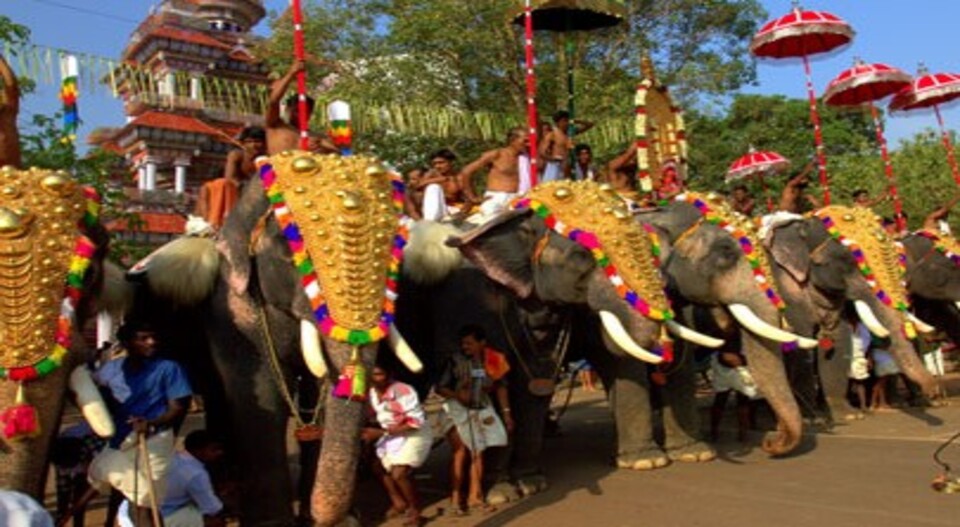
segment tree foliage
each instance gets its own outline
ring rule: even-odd
[[[356,104],[373,105],[401,104],[491,112],[511,116],[519,124],[524,122],[525,94],[522,29],[508,19],[519,3],[507,0],[316,0],[305,2],[305,27],[311,82],[319,82],[324,99],[340,98]],[[571,60],[575,73],[577,114],[594,121],[628,118],[633,114],[634,94],[640,75],[640,57],[647,52],[653,57],[661,80],[670,86],[682,105],[704,104],[755,79],[754,64],[748,53],[747,42],[766,14],[757,0],[637,0],[628,2],[628,22],[607,30],[566,34],[538,32],[535,39],[537,57],[538,99],[542,119],[566,105],[566,64]],[[286,70],[292,58],[292,25],[289,12],[271,14],[272,35],[260,51],[278,73]],[[569,37],[573,52],[568,58],[564,51]]]

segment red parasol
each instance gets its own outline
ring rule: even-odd
[[[751,45],[751,52],[758,57],[781,59],[786,58],[802,58],[804,66],[810,109],[811,120],[813,124],[820,180],[824,193],[824,205],[830,205],[829,183],[826,170],[826,159],[822,142],[822,133],[816,105],[816,97],[813,87],[808,56],[829,51],[850,43],[854,35],[854,31],[845,21],[830,13],[818,11],[805,11],[795,6],[791,13],[765,24],[753,38]]]
[[[733,162],[727,172],[726,177],[727,182],[755,176],[759,179],[763,188],[763,192],[766,199],[768,212],[773,212],[773,203],[767,192],[764,175],[781,172],[790,165],[790,161],[778,153],[771,151],[756,151],[752,146],[748,153]]]
[[[889,106],[891,111],[907,111],[932,108],[935,113],[954,180],[960,185],[960,173],[954,153],[952,142],[945,127],[939,106],[960,98],[960,75],[945,73],[930,74],[926,73],[925,68],[921,66],[920,75],[907,87],[895,95]]]
[[[878,143],[883,161],[885,172],[889,185],[889,192],[893,201],[898,230],[905,228],[905,219],[902,213],[902,203],[897,190],[896,182],[879,113],[873,103],[902,90],[911,84],[911,76],[899,69],[883,64],[867,64],[858,60],[854,67],[842,72],[828,84],[823,97],[825,104],[833,106],[853,106],[868,105],[873,119]]]

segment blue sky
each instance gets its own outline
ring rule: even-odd
[[[858,56],[869,62],[883,62],[914,73],[920,60],[933,71],[960,72],[960,54],[955,47],[957,22],[960,18],[960,2],[952,0],[806,0],[801,4],[807,9],[828,10],[848,21],[858,33],[852,45],[827,57],[815,57],[812,64],[815,88],[820,93],[832,77],[852,65],[853,58]],[[31,28],[34,43],[109,57],[117,57],[138,21],[144,18],[154,1],[148,0],[1,0],[0,12]],[[802,66],[799,61],[762,61],[758,66],[758,85],[745,88],[746,93],[781,94],[792,97],[806,97]],[[80,112],[84,123],[81,135],[99,126],[117,125],[123,122],[121,104],[104,93],[81,93]],[[931,113],[924,113],[905,117],[893,117],[888,122],[888,136],[892,146],[897,140],[936,125]],[[40,86],[40,90],[25,101],[23,119],[29,119],[31,113],[52,113],[58,106],[56,86]],[[761,0],[772,18],[787,14],[791,5],[790,0]],[[943,113],[950,128],[960,128],[960,108],[950,108]],[[266,0],[267,9],[283,9],[289,0]]]

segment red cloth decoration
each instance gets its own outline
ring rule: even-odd
[[[5,410],[0,416],[0,425],[2,425],[3,436],[8,440],[17,440],[36,437],[40,434],[40,429],[38,415],[36,409],[25,401],[22,384],[18,388],[15,405]]]

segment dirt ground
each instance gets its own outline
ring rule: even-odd
[[[647,473],[614,469],[615,435],[612,418],[602,392],[587,393],[578,388],[561,422],[562,435],[547,440],[543,466],[551,484],[548,491],[499,508],[496,512],[452,519],[441,514],[446,506],[448,449],[441,443],[416,478],[426,506],[425,512],[431,526],[552,526],[603,525],[608,527],[647,525],[670,527],[745,527],[775,523],[780,527],[820,525],[834,527],[960,526],[960,495],[940,494],[931,490],[930,481],[940,470],[931,457],[938,446],[960,430],[960,374],[951,374],[947,380],[951,397],[946,406],[928,409],[907,409],[869,415],[866,420],[841,423],[829,432],[808,432],[798,453],[783,459],[771,459],[758,448],[763,432],[753,433],[747,446],[735,442],[734,409],[728,409],[718,460],[703,465],[677,464]],[[358,488],[357,507],[363,525],[400,525],[401,521],[383,522],[382,515],[388,505],[377,482],[367,479]],[[88,514],[87,525],[102,526],[104,505],[99,499]],[[941,457],[949,463],[960,464],[960,446],[949,446]],[[188,426],[199,426],[200,415],[192,415]],[[47,504],[53,505],[52,487]]]

